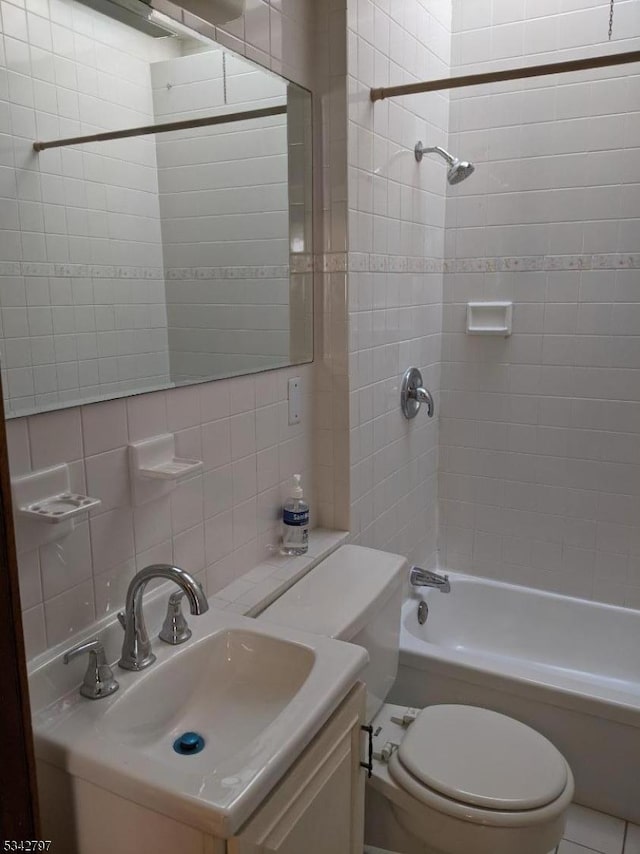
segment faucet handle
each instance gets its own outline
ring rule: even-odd
[[[176,645],[186,642],[192,636],[192,632],[189,627],[187,621],[182,612],[182,601],[186,594],[184,590],[180,590],[171,594],[169,598],[167,611],[163,625],[158,637],[167,644]]]
[[[94,700],[109,696],[119,689],[119,684],[115,679],[111,668],[107,663],[103,644],[97,638],[75,646],[64,655],[64,663],[68,664],[71,660],[84,653],[89,653],[89,661],[80,690],[80,695]]]
[[[428,417],[433,418],[435,411],[435,404],[434,399],[430,391],[424,387],[422,375],[418,368],[412,367],[407,370],[404,375],[401,386],[401,408],[404,416],[408,419],[414,418],[418,413],[422,404],[426,404]]]
[[[415,400],[420,404],[425,404],[427,407],[427,414],[429,418],[433,417],[435,410],[435,405],[433,397],[429,390],[421,386],[409,391],[409,397]]]

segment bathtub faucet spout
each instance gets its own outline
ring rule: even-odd
[[[421,569],[421,567],[413,566],[410,571],[410,584],[415,587],[429,587],[436,588],[443,593],[450,593],[450,589],[449,575],[444,575],[428,570]]]

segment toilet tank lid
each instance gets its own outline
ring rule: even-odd
[[[341,547],[319,564],[263,612],[258,618],[317,634],[349,641],[363,628],[369,618],[391,595],[401,584],[408,567],[406,559],[401,556],[359,546],[348,545]]]

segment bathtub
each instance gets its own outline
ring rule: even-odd
[[[389,701],[414,706],[438,703],[464,703],[490,708],[524,721],[548,737],[566,755],[576,779],[576,802],[640,824],[640,612],[498,582],[452,573],[450,594],[427,588],[413,593],[403,606],[399,673]],[[422,597],[430,609],[425,625],[419,625],[416,606]]]

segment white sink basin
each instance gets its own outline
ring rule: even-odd
[[[196,757],[191,757],[190,765],[210,766],[235,754],[264,731],[287,706],[308,678],[315,660],[315,653],[307,647],[243,629],[226,629],[213,634],[192,649],[189,656],[175,656],[159,668],[151,667],[138,678],[128,691],[105,711],[101,727],[105,733],[173,766],[177,760],[172,746],[175,739],[186,731],[196,731],[204,737],[206,749]]]
[[[367,660],[367,653],[359,647],[281,627],[259,624],[247,618],[212,610],[191,622],[194,637],[185,644],[175,648],[154,640],[157,661],[145,671],[136,673],[113,668],[121,689],[106,699],[92,701],[80,697],[77,691],[34,715],[36,757],[108,790],[215,835],[229,838],[248,818],[326,720],[357,679]],[[195,755],[181,755],[172,748],[175,740],[187,731],[195,731],[204,738],[204,748]]]

